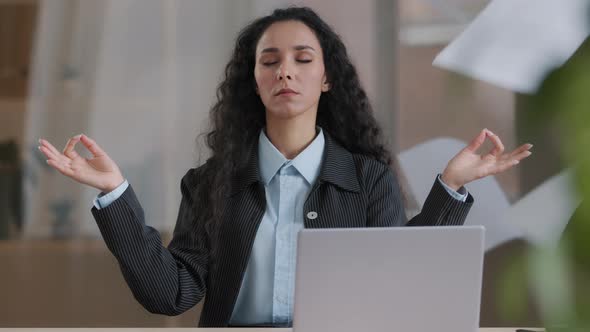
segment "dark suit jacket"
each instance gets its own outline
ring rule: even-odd
[[[201,167],[189,170],[181,181],[182,200],[172,240],[167,249],[163,246],[158,231],[145,225],[144,214],[131,186],[115,201],[107,207],[99,210],[92,208],[92,212],[107,246],[119,262],[123,274],[136,299],[150,312],[168,315],[177,315],[191,308],[206,296],[199,326],[216,327],[228,326],[257,231],[265,210],[265,199],[264,186],[259,177],[257,148],[253,146],[248,166],[233,181],[216,243],[212,243],[204,231],[203,223],[192,209],[194,187],[199,185]],[[326,133],[325,155],[319,176],[304,205],[304,217],[311,211],[317,212],[317,218],[304,220],[304,227],[309,228],[385,227],[391,226],[452,225],[463,224],[474,198],[470,195],[465,203],[452,198],[440,183],[435,182],[420,214],[407,223],[396,177],[387,165],[365,156],[349,153]],[[218,244],[214,255],[211,251],[211,244]]]

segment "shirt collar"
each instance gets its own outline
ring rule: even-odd
[[[274,176],[284,164],[290,162],[295,168],[306,180],[310,185],[314,183],[320,172],[322,160],[324,153],[325,140],[323,132],[318,126],[319,132],[311,143],[292,160],[286,159],[270,141],[263,130],[261,130],[258,147],[261,179],[267,186]]]
[[[353,155],[338,143],[336,139],[332,138],[328,132],[324,132],[325,144],[322,164],[318,180],[319,183],[325,182],[329,182],[351,192],[360,192],[360,185],[358,179],[358,174]],[[238,170],[232,176],[231,186],[229,195],[232,196],[242,191],[252,184],[261,181],[259,165],[259,140],[254,139],[251,144],[247,145],[247,153],[249,156],[244,166]]]

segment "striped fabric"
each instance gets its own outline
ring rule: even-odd
[[[158,231],[146,225],[143,210],[131,186],[115,202],[103,209],[92,208],[92,212],[107,246],[118,261],[124,277],[136,299],[150,312],[168,315],[178,315],[204,299],[204,305],[199,323],[200,327],[224,327],[228,325],[244,274],[258,227],[265,211],[265,196],[263,184],[260,180],[257,162],[257,149],[253,147],[249,164],[233,181],[217,240],[212,241],[205,235],[203,223],[195,216],[192,208],[194,187],[199,184],[200,168],[190,169],[181,180],[182,199],[172,241],[167,248],[163,246]],[[325,155],[320,174],[304,205],[305,228],[327,228],[454,225],[463,224],[474,199],[470,194],[465,202],[455,200],[436,179],[421,212],[410,221],[406,221],[401,195],[395,175],[387,165],[365,156],[351,154],[325,133]],[[211,256],[211,246],[216,247],[215,258]]]

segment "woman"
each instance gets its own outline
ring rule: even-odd
[[[499,138],[485,129],[464,149],[457,154],[437,178],[420,214],[406,223],[401,195],[395,175],[391,170],[392,158],[383,145],[382,133],[372,115],[371,107],[341,39],[309,8],[289,8],[276,11],[249,24],[238,36],[232,57],[225,70],[225,78],[218,88],[217,102],[211,110],[212,130],[206,137],[213,156],[203,165],[188,171],[181,181],[182,200],[173,238],[168,247],[163,247],[157,231],[145,225],[142,209],[132,189],[116,165],[92,139],[82,134],[71,138],[61,153],[45,140],[40,140],[40,147],[50,165],[65,175],[101,191],[92,212],[108,247],[118,260],[124,276],[137,300],[150,312],[171,315],[182,313],[206,297],[199,326],[269,325],[290,326],[291,320],[297,231],[303,228],[462,224],[474,199],[462,187],[468,182],[508,169],[530,154],[531,144],[524,145],[509,154],[503,154],[504,148]],[[475,153],[487,137],[495,144],[494,150],[483,156]],[[94,156],[88,159],[80,157],[73,149],[79,140]]]

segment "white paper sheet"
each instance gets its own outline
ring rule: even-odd
[[[464,31],[435,58],[433,64],[438,67],[463,74],[472,78],[488,82],[521,93],[535,93],[547,72],[562,65],[569,58],[590,34],[590,0],[493,0]]]

